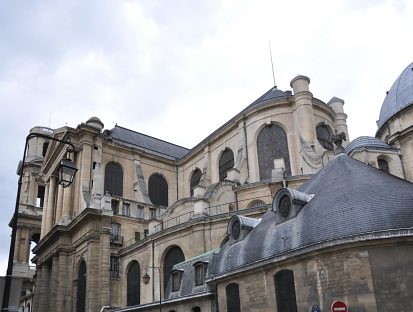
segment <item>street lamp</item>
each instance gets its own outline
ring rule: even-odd
[[[17,229],[17,224],[19,205],[23,174],[25,163],[28,141],[35,137],[40,137],[66,144],[70,146],[70,152],[75,151],[75,147],[71,142],[62,140],[40,133],[31,133],[26,137],[22,163],[19,173],[18,188],[16,198],[15,208],[12,220],[12,230],[8,264],[5,280],[3,298],[1,311],[9,311],[9,301],[13,268],[13,262]],[[64,159],[59,166],[59,183],[64,187],[68,187],[72,183],[77,170],[73,163],[70,159]]]
[[[150,277],[147,271],[149,269],[157,269],[159,273],[159,311],[162,312],[162,307],[161,290],[161,274],[160,269],[159,267],[151,266],[145,268],[145,273],[142,277],[142,279],[145,285],[148,285],[150,281]]]

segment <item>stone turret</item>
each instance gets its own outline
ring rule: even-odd
[[[347,140],[347,141],[342,142],[344,147],[348,145],[349,141],[349,137],[347,123],[347,116],[344,112],[343,105],[344,107],[344,100],[340,99],[336,97],[334,97],[327,103],[330,107],[335,113],[334,125],[335,129],[338,133],[340,133],[344,132],[346,136]]]

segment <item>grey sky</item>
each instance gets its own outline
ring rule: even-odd
[[[16,169],[24,147],[24,139],[31,127],[38,125],[56,128],[66,124],[75,127],[92,116],[98,116],[108,129],[116,124],[191,148],[210,133],[273,86],[267,40],[271,40],[277,86],[283,90],[290,90],[289,81],[298,74],[308,75],[311,80],[310,88],[314,96],[326,102],[334,96],[344,99],[351,139],[361,135],[374,135],[380,108],[386,92],[400,73],[413,59],[412,22],[413,2],[408,0],[359,1],[354,0],[320,1],[229,0],[193,1],[189,0],[139,1],[100,0],[90,1],[0,1],[0,103],[1,107],[0,178],[0,275],[5,273],[9,244],[10,229],[7,225],[13,212],[17,183]]]

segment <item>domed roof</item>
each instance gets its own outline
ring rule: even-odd
[[[367,149],[393,149],[393,148],[384,142],[376,138],[368,136],[360,136],[352,141],[346,146],[345,150],[346,154],[350,155],[354,150]]]
[[[413,63],[410,63],[404,70],[396,80],[387,94],[381,108],[379,120],[378,119],[377,124],[378,128],[381,128],[385,122],[397,113],[403,109],[413,104]]]

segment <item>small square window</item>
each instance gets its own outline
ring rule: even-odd
[[[119,258],[116,256],[110,256],[110,277],[113,278],[118,278],[119,276]]]
[[[153,220],[151,219],[156,219],[156,209],[151,208],[150,211],[150,219]]]
[[[112,199],[111,202],[111,207],[114,214],[118,214],[119,210],[119,201],[117,200]]]
[[[137,210],[137,218],[140,219],[144,219],[144,207],[140,205],[138,205]]]
[[[130,216],[130,204],[128,203],[123,203],[122,212],[123,215],[126,216]]]

